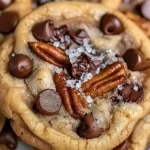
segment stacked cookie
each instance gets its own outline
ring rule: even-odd
[[[0,69],[0,103],[1,101],[0,110],[7,118],[11,119],[11,125],[16,134],[26,142],[39,149],[44,150],[90,150],[133,149],[144,150],[149,134],[147,131],[149,129],[150,87],[150,70],[150,55],[149,50],[150,42],[148,37],[131,19],[115,9],[120,5],[118,0],[116,6],[110,0],[100,2],[102,4],[85,2],[58,2],[48,3],[37,8],[27,15],[18,25],[14,33],[11,33],[15,27],[8,32],[4,34],[1,44],[0,59],[1,68]],[[31,10],[31,0],[28,5],[24,2],[20,3],[29,11],[24,11],[25,15]],[[5,30],[5,26],[3,20],[0,24]],[[8,21],[6,24],[10,27]],[[145,139],[140,141],[139,138]],[[44,2],[40,1],[40,5]]]
[[[13,33],[20,20],[31,11],[32,7],[31,6],[32,4],[30,0],[1,0],[0,3],[0,14],[1,12],[0,21],[0,44],[1,44],[10,36],[14,37]],[[17,140],[16,136],[12,130],[9,124],[9,122],[1,113],[0,115],[0,133],[1,131],[0,138],[0,144],[1,142],[0,149],[2,150],[9,149],[7,148],[12,149],[16,148],[17,144]],[[9,44],[8,46],[10,46]]]

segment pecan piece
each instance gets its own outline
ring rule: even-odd
[[[69,76],[62,71],[61,73],[56,73],[54,76],[54,80],[56,87],[57,91],[60,95],[62,99],[64,105],[66,109],[73,118],[79,119],[84,117],[85,115],[86,114],[90,112],[88,106],[88,104],[81,94],[73,89],[69,87],[67,87],[65,79]]]
[[[56,47],[50,44],[45,43],[41,42],[29,42],[30,47],[31,47],[33,52],[34,52],[40,57],[46,61],[54,65],[61,67],[65,67],[69,66],[70,63],[69,58],[65,53],[64,51],[59,48]]]
[[[108,66],[97,75],[96,75],[90,80],[82,84],[82,88],[86,95],[88,95],[94,98],[110,91],[117,87],[118,85],[123,83],[126,79],[127,77],[125,69],[125,66],[123,62],[121,62],[117,61],[119,62],[114,62],[114,63]]]

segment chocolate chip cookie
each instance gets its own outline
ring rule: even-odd
[[[46,143],[54,150],[78,150],[96,150],[100,149],[105,150],[112,149],[124,141],[131,133],[137,121],[148,113],[150,107],[149,96],[150,98],[149,81],[150,55],[149,50],[150,42],[147,36],[132,22],[119,12],[96,3],[68,2],[59,2],[57,3],[48,3],[32,12],[20,22],[15,32],[14,39],[12,35],[8,36],[6,41],[1,45],[0,60],[1,67],[0,70],[1,83],[0,91],[1,111],[8,117],[13,119],[14,126],[16,134],[27,126],[27,135],[33,138],[37,137],[44,144],[36,145],[38,149],[44,149],[43,145]],[[26,141],[34,145],[35,143],[26,138]],[[18,120],[14,115],[18,115]],[[15,129],[15,124],[19,126]],[[22,121],[22,124],[18,123]]]
[[[31,1],[29,0],[0,0],[0,43],[6,39],[7,35],[12,34],[14,31],[17,25],[21,19],[22,18],[31,11]],[[0,131],[2,131],[5,123],[5,118],[1,113],[0,115]],[[6,149],[7,149],[6,146],[5,146],[0,145],[1,146],[1,150]],[[7,143],[1,142],[0,143],[1,144],[5,144]]]
[[[31,11],[31,0],[0,0],[0,42],[2,42],[6,36],[7,35],[13,32],[15,29],[21,18],[22,18]]]

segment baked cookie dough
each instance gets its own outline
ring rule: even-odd
[[[31,0],[0,0],[0,44],[7,36],[7,35],[12,33],[15,29],[17,25],[21,19],[22,18],[31,11]],[[3,130],[6,119],[1,113],[0,116],[0,133]],[[1,150],[5,149],[9,149],[4,145],[1,145],[0,143],[0,148]]]
[[[92,150],[111,150],[124,141],[131,133],[137,121],[148,113],[150,106],[149,98],[150,96],[150,87],[149,70],[150,64],[149,60],[150,56],[149,50],[150,42],[146,35],[132,22],[119,12],[96,3],[68,2],[60,2],[56,3],[48,3],[35,10],[22,20],[18,26],[14,35],[8,36],[1,46],[0,57],[0,62],[1,66],[0,71],[0,98],[1,104],[0,108],[7,117],[13,119],[13,123],[19,126],[15,129],[16,134],[27,126],[33,139],[38,138],[45,142],[50,146],[52,150]],[[22,120],[22,126],[16,117],[16,115]],[[37,146],[29,139],[25,140],[31,144]],[[42,145],[36,148],[43,149]]]
[[[150,137],[150,114],[147,114],[146,116],[138,121],[130,137],[129,138],[128,143],[129,141],[129,148],[127,149],[132,150],[145,150],[146,146],[149,141]]]

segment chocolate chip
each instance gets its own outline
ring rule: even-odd
[[[4,144],[10,149],[16,149],[17,145],[17,137],[13,131],[10,125],[9,121],[7,121],[4,128],[0,134],[0,144]]]
[[[119,19],[119,18],[112,14],[107,14],[109,13],[105,14],[104,17],[103,15],[100,23],[100,28],[103,33],[109,35],[113,35],[122,33],[124,30],[123,24],[122,23]]]
[[[150,0],[146,0],[141,6],[141,12],[142,16],[146,17],[145,18],[150,20]]]
[[[140,71],[145,70],[149,68],[150,68],[150,61],[146,59],[144,55],[138,50],[132,49],[130,49],[126,51],[123,57],[125,62],[126,62],[129,69],[133,71]]]
[[[103,129],[99,128],[94,120],[93,115],[91,114],[86,115],[83,119],[82,119],[79,127],[77,131],[77,132],[79,136],[84,138],[89,139],[95,138],[99,136],[103,133]]]
[[[115,148],[112,150],[127,150],[128,146],[128,140],[126,140],[123,142]]]
[[[58,40],[62,38],[60,37],[62,37],[68,32],[68,28],[67,25],[64,25],[60,26],[60,27],[55,29],[55,36]]]
[[[90,64],[88,57],[86,55],[82,54],[82,55],[78,57],[77,61],[73,64],[72,65],[72,76],[77,79],[79,79],[83,73],[84,72],[89,72],[91,67]]]
[[[2,13],[0,17],[0,33],[5,33],[3,34],[8,33],[9,33],[13,31],[17,25],[19,21],[19,17],[17,13],[15,12],[4,12],[6,13]]]
[[[78,30],[75,34],[71,32],[68,34],[71,36],[72,40],[78,44],[83,44],[83,40],[86,38],[87,40],[89,38],[88,34],[84,31],[86,30]]]
[[[23,54],[15,54],[17,55],[12,55],[10,59],[8,64],[8,68],[11,74],[16,77],[21,78],[27,77],[31,72],[33,67],[33,64],[30,58],[27,56]]]
[[[41,22],[33,26],[32,31],[33,35],[36,39],[40,41],[49,42],[51,38],[53,40],[57,40],[55,37],[54,30],[54,26],[53,21],[49,20],[45,20],[47,21]]]
[[[14,0],[0,0],[0,9],[4,9],[10,5],[13,1]]]
[[[122,96],[124,101],[131,102],[139,102],[143,97],[144,96],[143,87],[137,85],[129,84],[125,84],[122,90],[119,90],[119,94]],[[135,91],[134,86],[137,86],[138,89],[136,90]]]
[[[58,93],[51,89],[45,89],[47,90],[42,90],[44,91],[40,92],[36,99],[37,108],[39,112],[41,112],[43,114],[48,115],[52,115],[58,113],[59,109],[60,110],[62,102],[60,96],[59,97]]]

